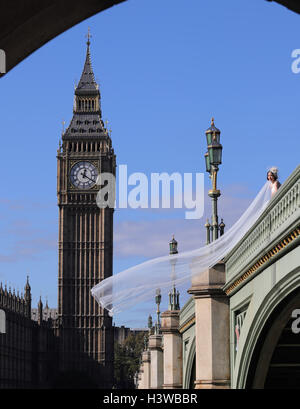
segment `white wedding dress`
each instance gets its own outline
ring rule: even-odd
[[[188,251],[170,256],[170,255],[153,259],[125,270],[102,281],[92,288],[91,292],[99,304],[108,310],[110,315],[116,312],[124,311],[133,305],[152,298],[158,286],[161,290],[162,294],[169,292],[174,283],[177,286],[186,283],[188,290],[192,276],[199,275],[214,265],[228,254],[231,249],[236,245],[258,218],[266,207],[271,197],[271,183],[267,181],[249,207],[235,224],[222,236],[210,244],[194,250]],[[176,262],[175,269],[171,266]]]

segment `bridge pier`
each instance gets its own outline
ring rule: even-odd
[[[154,334],[149,336],[149,345],[151,364],[150,387],[152,389],[161,389],[163,382],[163,358],[162,341],[163,339],[161,334]]]
[[[165,389],[182,389],[182,340],[180,332],[178,331],[179,323],[179,318],[180,310],[169,310],[162,313],[162,325],[161,329],[163,336],[164,347],[163,351],[164,357],[163,356],[164,370],[164,381],[162,387]]]
[[[151,377],[151,364],[150,353],[147,349],[147,351],[143,351],[142,355],[143,375],[143,382],[141,390],[142,389],[150,389],[151,383],[150,385]]]
[[[195,327],[197,343],[196,344],[196,374],[195,389],[226,389],[230,387],[229,324],[229,301],[222,289],[225,283],[225,268],[224,263],[220,263],[209,269],[199,277],[195,276],[192,280],[192,286],[188,292],[193,295],[195,302]]]

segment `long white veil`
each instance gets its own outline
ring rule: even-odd
[[[135,304],[150,299],[155,294],[155,290],[159,287],[162,293],[170,290],[173,284],[177,286],[190,281],[193,276],[199,275],[214,265],[224,257],[238,242],[245,234],[258,218],[267,205],[271,197],[270,182],[267,181],[249,207],[235,224],[222,236],[210,244],[194,250],[173,255],[164,256],[150,260],[125,270],[102,281],[91,289],[92,295],[101,306],[108,310],[110,315],[116,312],[123,311]],[[176,260],[176,275],[175,277],[173,265]]]

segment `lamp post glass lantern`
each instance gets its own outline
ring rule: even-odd
[[[222,145],[218,143],[214,143],[208,146],[209,161],[211,165],[217,166],[221,164],[222,162]]]
[[[173,234],[173,237],[171,241],[169,242],[170,254],[170,255],[175,254],[179,253],[178,252],[177,245],[178,247],[178,243],[175,239]]]
[[[211,168],[209,156],[209,155],[207,151],[204,156],[205,156],[206,172],[210,173],[211,172]]]

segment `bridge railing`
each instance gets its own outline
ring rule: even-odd
[[[250,274],[254,268],[256,261],[262,264],[261,258],[265,261],[269,261],[275,245],[280,247],[274,249],[276,255],[277,251],[281,250],[279,242],[282,240],[300,224],[300,166],[298,166],[273,197],[264,211],[257,221],[234,248],[230,252],[224,259],[226,266],[226,283],[225,288],[227,288],[244,274]],[[259,270],[260,265],[255,268]]]

